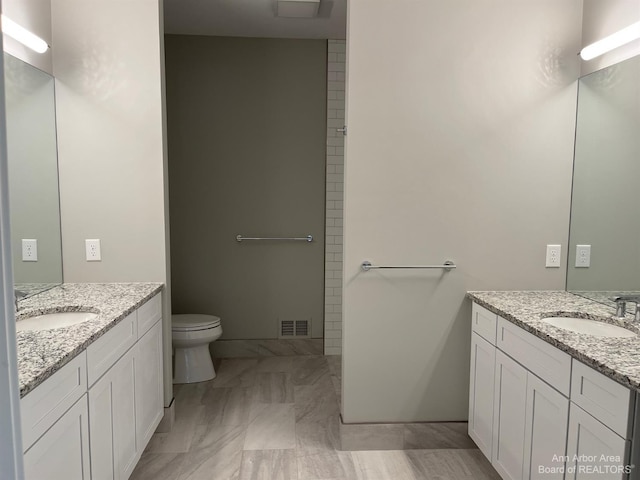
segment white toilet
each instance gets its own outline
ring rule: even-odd
[[[209,344],[219,338],[222,334],[222,330],[220,318],[212,315],[194,314],[174,314],[172,318],[172,342],[174,350],[174,384],[193,383],[211,380],[216,376],[209,349]]]

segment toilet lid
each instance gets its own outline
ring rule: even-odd
[[[189,330],[199,330],[216,327],[220,325],[220,318],[212,315],[196,314],[174,314],[172,317],[172,330],[178,330],[182,331]]]

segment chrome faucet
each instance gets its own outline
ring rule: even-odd
[[[23,298],[27,296],[27,292],[24,292],[20,290],[16,289],[14,290],[15,308],[16,313],[18,310],[18,300]]]
[[[616,302],[616,317],[622,320],[625,316],[626,310],[626,302],[632,302],[636,304],[635,312],[634,317],[634,322],[640,322],[640,295],[624,295],[616,296],[611,299]]]

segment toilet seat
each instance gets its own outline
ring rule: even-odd
[[[189,332],[207,330],[220,326],[220,318],[212,315],[196,314],[174,314],[172,317],[172,331],[179,332]]]

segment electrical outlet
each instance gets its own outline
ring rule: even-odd
[[[555,268],[560,267],[561,257],[561,245],[547,245],[546,256],[546,267],[550,267]]]
[[[576,245],[576,253],[575,268],[585,268],[590,267],[590,255],[591,245]]]
[[[22,261],[29,262],[34,262],[38,261],[37,246],[37,239],[22,239]]]
[[[101,261],[101,256],[100,239],[85,239],[86,255],[86,261]]]

